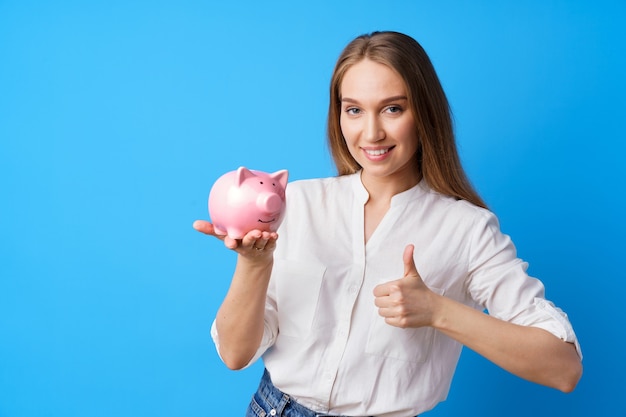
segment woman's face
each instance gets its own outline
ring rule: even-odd
[[[391,180],[414,184],[419,180],[419,173],[415,156],[418,146],[418,141],[413,114],[410,107],[405,84],[399,74],[387,66],[365,58],[347,70],[340,86],[341,107],[340,126],[350,153],[363,169],[362,178]]]

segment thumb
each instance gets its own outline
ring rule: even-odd
[[[405,248],[403,255],[404,269],[404,277],[411,276],[419,276],[414,260],[413,256],[414,252],[414,245],[409,243]]]
[[[205,234],[209,234],[213,233],[213,228],[211,223],[207,221],[201,220],[196,220],[192,225],[194,229],[200,232]]]

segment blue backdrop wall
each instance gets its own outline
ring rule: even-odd
[[[191,230],[192,220],[207,217],[206,198],[215,178],[241,165],[264,170],[290,169],[291,179],[333,175],[324,137],[328,82],[335,59],[344,45],[358,34],[380,29],[404,31],[419,40],[431,56],[451,101],[463,161],[471,178],[516,243],[521,257],[530,262],[530,273],[546,282],[549,297],[568,312],[583,346],[585,373],[576,391],[568,395],[518,379],[465,349],[448,400],[427,416],[625,416],[623,346],[625,274],[623,266],[626,117],[626,4],[622,1],[499,1],[293,2],[109,1],[105,2],[0,0],[0,416],[174,416],[241,415],[260,376],[261,363],[241,372],[228,371],[218,359],[209,336],[209,326],[225,292],[235,259],[221,244]]]

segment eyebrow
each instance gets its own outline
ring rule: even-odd
[[[403,95],[396,95],[398,96],[393,96],[386,98],[385,99],[380,102],[382,103],[386,103],[403,100],[408,100],[407,96]],[[358,100],[347,97],[340,97],[340,102],[358,103]]]

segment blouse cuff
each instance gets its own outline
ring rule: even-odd
[[[535,297],[532,306],[523,313],[519,315],[511,321],[517,324],[541,328],[551,333],[560,339],[567,342],[574,344],[581,361],[583,356],[580,345],[568,318],[567,314],[557,307],[551,302],[542,298]]]
[[[260,358],[268,347],[270,343],[267,330],[265,331],[260,345],[252,359],[241,369],[245,369],[249,367]],[[224,361],[220,353],[219,345],[219,336],[216,325],[216,320],[214,320],[211,327],[211,336],[215,345],[217,353],[220,359],[223,363]]]

